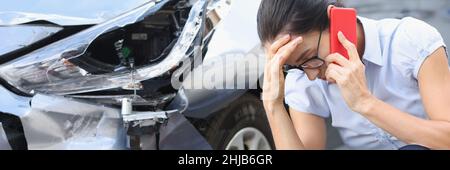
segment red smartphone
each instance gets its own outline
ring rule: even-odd
[[[349,57],[347,51],[342,45],[338,39],[338,32],[341,31],[346,37],[351,42],[356,45],[357,43],[357,25],[356,10],[352,8],[342,8],[334,7],[330,9],[330,47],[331,53],[338,53],[349,59]]]

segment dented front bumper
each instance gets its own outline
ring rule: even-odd
[[[106,106],[81,100],[66,97],[38,94],[33,97],[23,97],[12,93],[2,86],[0,86],[0,115],[7,115],[19,118],[20,122],[14,122],[22,124],[23,132],[21,129],[10,131],[2,128],[9,125],[2,123],[0,129],[0,149],[23,149],[78,150],[101,150],[130,149],[120,109]],[[161,125],[159,131],[159,140],[156,142],[155,134],[151,132],[141,136],[141,149],[157,149],[156,144],[159,143],[159,149],[212,149],[209,145],[199,133],[180,112],[170,115],[166,124]],[[17,142],[26,142],[28,148],[17,148]],[[22,131],[23,135],[17,134]],[[2,122],[9,122],[4,120],[0,120]]]

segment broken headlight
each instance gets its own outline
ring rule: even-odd
[[[159,11],[170,0],[157,0],[145,4],[129,12],[123,14],[109,21],[89,28],[76,34],[46,46],[0,66],[0,76],[11,85],[23,92],[29,94],[38,93],[65,94],[76,94],[116,88],[129,87],[131,82],[139,82],[157,77],[177,67],[182,60],[188,56],[188,53],[194,40],[199,35],[199,31],[203,21],[203,10],[207,2],[206,0],[199,0],[191,7],[189,15],[181,32],[178,33],[177,38],[172,47],[165,58],[156,63],[141,66],[134,69],[117,69],[112,72],[107,72],[100,74],[93,74],[90,70],[80,67],[80,63],[72,62],[86,54],[87,50],[96,39],[105,34],[118,30],[127,26],[141,21]],[[142,35],[136,34],[134,38],[141,39],[147,38]],[[121,49],[121,52],[126,53],[126,50]],[[115,44],[118,46],[122,44]]]

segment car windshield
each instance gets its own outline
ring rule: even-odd
[[[14,1],[0,1],[0,25],[9,25],[20,24],[40,20],[44,20],[58,24],[63,25],[95,24],[112,18],[123,13],[133,9],[145,3],[154,0],[131,0],[127,1],[119,0],[79,0],[75,1],[69,0],[44,0],[26,1],[22,0]]]

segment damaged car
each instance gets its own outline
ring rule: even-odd
[[[2,2],[0,9],[0,98],[0,149],[31,149],[69,150],[156,149],[168,150],[179,149],[273,149],[273,141],[259,96],[261,91],[257,82],[249,81],[244,88],[222,89],[186,88],[187,84],[192,83],[190,76],[201,66],[204,73],[213,72],[215,68],[224,71],[219,67],[208,67],[208,61],[224,60],[231,51],[243,54],[256,54],[257,64],[249,64],[248,70],[262,70],[264,59],[256,33],[256,13],[260,0],[237,1],[227,0],[140,0],[125,2],[117,0],[79,1],[60,1],[40,0],[26,4],[18,1]],[[227,83],[228,79],[237,79],[241,77],[262,77],[261,71],[250,71],[242,75],[227,76],[216,83]],[[174,78],[181,83],[178,88],[173,86]],[[186,65],[186,60],[201,61]]]

